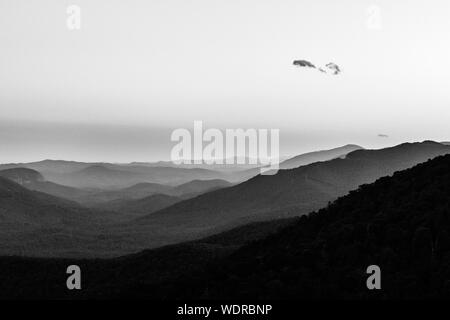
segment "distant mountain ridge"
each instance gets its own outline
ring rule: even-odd
[[[241,159],[234,157],[232,164],[192,164],[183,164],[177,165],[169,161],[161,161],[153,163],[141,162],[121,163],[91,162],[93,163],[62,160],[46,160],[28,163],[18,163],[0,164],[0,170],[16,168],[26,168],[35,170],[41,173],[46,180],[59,184],[77,188],[110,189],[125,188],[140,183],[152,183],[177,185],[195,180],[210,180],[217,179],[229,181],[233,183],[245,181],[261,173],[260,164],[250,164],[248,157]],[[342,147],[303,154],[286,160],[286,156],[280,159],[280,168],[284,169],[296,167],[319,161],[325,161],[342,156],[351,151],[362,148],[356,145],[350,144]],[[245,164],[239,164],[237,160],[243,160]]]
[[[353,151],[357,150],[364,149],[363,147],[357,145],[349,144],[344,146],[332,149],[312,152],[308,153],[302,154],[298,156],[291,158],[280,163],[280,169],[290,169],[310,164],[315,162],[333,160],[331,159],[342,157]]]
[[[186,229],[206,230],[221,226],[242,224],[255,221],[305,214],[325,206],[330,202],[363,184],[370,183],[383,176],[391,175],[396,171],[403,170],[440,155],[450,153],[450,147],[434,142],[427,141],[420,143],[406,143],[394,147],[376,150],[357,150],[350,153],[345,157],[323,162],[319,162],[293,169],[279,171],[275,176],[257,176],[247,181],[235,186],[201,195],[193,199],[179,202],[169,207],[153,213],[136,221],[138,225],[162,223],[166,225],[175,224],[184,225]]]
[[[26,168],[35,170],[41,173],[46,180],[59,184],[71,187],[81,188],[102,189],[113,189],[129,187],[136,184],[145,182],[162,184],[177,185],[195,180],[224,179],[228,179],[227,174],[222,172],[200,168],[158,167],[139,165],[101,163],[85,163],[69,161],[48,160],[38,162],[18,164],[4,164],[0,165],[0,170],[16,168]]]
[[[317,298],[350,299],[411,299],[450,298],[450,291],[446,280],[450,275],[448,260],[450,249],[450,155],[445,155],[396,173],[391,177],[384,177],[371,184],[365,185],[337,200],[326,208],[302,217],[299,221],[260,241],[244,246],[231,256],[217,262],[215,266],[183,278],[183,287],[188,288],[184,293],[172,289],[170,298],[201,297],[207,299],[245,298],[262,299],[306,299]],[[382,269],[382,291],[366,289],[367,266],[375,264]],[[159,290],[153,286],[154,293]]]
[[[291,158],[289,158],[279,163],[279,169],[291,169],[310,164],[316,162],[321,162],[331,160],[337,158],[342,157],[353,151],[363,149],[365,148],[352,144],[347,145],[327,150],[323,150],[317,151],[301,154]],[[256,176],[261,173],[261,167],[256,168],[253,168],[232,173],[232,181],[244,181]],[[276,173],[275,170],[271,170],[273,174]],[[270,174],[269,170],[266,174]],[[268,166],[261,166],[266,167]]]
[[[11,168],[13,169],[0,170],[0,177],[3,177],[15,182],[30,190],[42,192],[51,195],[75,201],[80,197],[86,197],[89,193],[88,191],[57,184],[52,182],[46,181],[42,174],[35,170],[26,168]]]
[[[171,201],[163,202],[168,204],[172,204],[181,200],[193,197],[202,193],[230,186],[232,184],[224,180],[217,179],[207,180],[195,180],[172,187],[171,186],[153,183],[139,183],[127,188],[108,191],[94,190],[88,190],[66,186],[47,181],[38,171],[26,168],[13,168],[11,169],[0,170],[0,177],[4,177],[17,183],[29,189],[46,193],[55,196],[79,202],[84,205],[91,206],[98,208],[108,208],[117,207],[123,208],[130,206],[134,208],[143,202],[138,202],[133,205],[131,200],[136,200],[158,194],[172,197]],[[95,179],[98,175],[107,174],[111,179],[110,169],[100,166],[92,166],[81,170],[88,176],[84,179]],[[150,205],[149,213],[165,207],[161,205]],[[113,172],[119,180],[122,173],[113,171]],[[123,206],[120,202],[124,202]]]
[[[94,220],[108,218],[108,222],[101,226],[95,223],[83,228],[77,228],[77,233],[72,233],[69,238],[66,232],[49,233],[15,234],[14,242],[0,238],[4,245],[0,250],[4,253],[26,252],[33,255],[74,256],[113,256],[190,240],[213,235],[232,228],[254,222],[299,216],[324,207],[330,202],[363,184],[370,183],[383,176],[390,176],[396,171],[403,170],[437,156],[450,153],[450,146],[430,141],[419,143],[408,143],[389,148],[376,150],[356,150],[343,157],[286,170],[280,170],[276,175],[270,176],[259,175],[243,183],[213,191],[170,205],[170,201],[163,203],[170,206],[153,212],[153,202],[141,204],[137,220],[124,220],[125,215],[105,209],[80,209],[79,205],[37,192],[31,192],[33,199],[45,197],[49,203],[60,203],[59,207],[54,205],[49,212],[66,217],[65,213],[74,212],[68,216],[77,218],[73,221],[78,226],[85,225],[85,213]],[[11,202],[0,202],[0,213],[5,214],[23,216],[24,212],[32,213],[45,206],[44,202],[28,198],[4,196]],[[23,210],[22,200],[37,205],[29,205]],[[5,230],[12,230],[0,221],[0,227]],[[146,205],[152,212],[145,214]],[[21,230],[21,224],[17,224],[15,230]],[[17,246],[29,246],[18,251]],[[73,208],[84,214],[79,215]]]
[[[157,188],[153,185],[149,186],[146,184],[139,184],[127,189],[110,192],[110,194],[115,192],[122,197],[109,201],[96,204],[93,207],[106,210],[112,210],[122,212],[126,214],[142,215],[149,214],[170,206],[185,199],[189,199],[204,193],[228,187],[232,184],[224,180],[215,179],[211,180],[196,180],[174,187]],[[105,193],[95,194],[93,196],[97,196],[102,198]],[[146,191],[148,195],[142,196],[142,191]],[[149,192],[151,188],[154,192]],[[125,198],[127,195],[129,199]]]
[[[136,184],[144,182],[163,184],[176,185],[188,182],[197,179],[201,180],[216,179],[223,176],[221,173],[210,170],[202,169],[190,169],[180,168],[158,167],[132,166],[119,166],[111,165],[97,166],[88,167],[82,170],[67,174],[56,176],[49,178],[56,182],[67,185],[76,187],[93,188],[110,188],[115,189],[129,187]]]
[[[61,281],[58,270],[65,268],[69,262],[80,265],[90,283],[76,298],[94,298],[176,300],[252,299],[258,301],[270,299],[306,300],[317,299],[358,300],[439,299],[450,298],[449,282],[450,270],[448,262],[450,254],[450,155],[445,155],[396,173],[390,177],[383,177],[371,184],[363,185],[323,209],[292,220],[249,225],[209,238],[145,251],[115,259],[35,259],[11,257],[0,257],[1,297],[34,298],[39,291],[42,298],[74,298],[64,286],[58,285]],[[367,269],[371,265],[380,266],[382,290],[368,290],[366,283],[368,278]],[[257,230],[255,242],[242,241],[242,235]],[[270,223],[278,224],[278,230],[271,232]]]

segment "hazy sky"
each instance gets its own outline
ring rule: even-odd
[[[355,142],[369,148],[425,139],[450,140],[450,3],[446,0],[399,0],[395,1],[329,0],[142,0],[71,0],[0,0],[0,162],[17,162],[52,158],[97,161],[142,161],[170,158],[170,132],[179,127],[192,128],[194,120],[203,120],[206,127],[229,128],[280,128],[281,154],[293,154]],[[306,59],[318,65],[335,62],[343,69],[341,75],[333,76],[292,66],[293,59]],[[68,6],[73,4],[81,7],[81,30],[69,30],[66,25]]]

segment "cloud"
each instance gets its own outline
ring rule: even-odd
[[[383,134],[378,134],[377,136],[380,138],[389,138],[389,135]]]
[[[301,67],[305,67],[316,68],[315,65],[310,62],[306,60],[294,60],[293,65]]]
[[[331,62],[322,67],[317,68],[314,64],[306,60],[294,60],[292,65],[299,67],[311,68],[316,69],[321,72],[324,73],[336,75],[340,73],[341,72],[340,67],[336,64]]]
[[[338,65],[334,63],[331,62],[327,64],[326,67],[335,75],[339,74],[341,71]]]

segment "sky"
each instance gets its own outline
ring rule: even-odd
[[[119,162],[169,160],[172,145],[170,133],[177,128],[193,129],[194,120],[202,120],[205,127],[222,129],[233,128],[280,129],[280,150],[282,155],[290,155],[352,143],[369,148],[379,148],[409,141],[450,140],[450,92],[447,87],[450,82],[450,2],[442,0],[421,1],[417,0],[379,1],[351,0],[154,0],[150,1],[84,0],[0,0],[0,162],[26,162],[50,158],[86,161],[104,161]],[[291,64],[296,59],[305,59],[320,66],[334,61],[343,71],[337,76],[324,74],[312,69],[297,68]],[[69,5],[80,7],[80,30],[70,30],[67,25]]]

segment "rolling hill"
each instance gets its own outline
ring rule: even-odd
[[[45,256],[64,255],[69,256],[74,255],[89,255],[93,247],[98,253],[99,247],[97,243],[99,233],[110,224],[117,223],[124,220],[123,215],[118,213],[85,208],[76,202],[50,195],[42,192],[31,190],[9,179],[0,176],[0,244],[0,254],[9,255],[32,255]],[[102,243],[103,250],[111,251],[111,246]],[[46,182],[38,182],[46,186]],[[28,187],[34,183],[26,183]],[[11,177],[11,171],[7,175]]]
[[[33,244],[33,249],[26,248],[21,252],[37,256],[52,256],[83,257],[87,256],[108,257],[121,255],[145,249],[194,240],[220,233],[238,226],[260,221],[299,216],[324,207],[330,202],[363,184],[370,183],[383,176],[391,175],[396,171],[403,170],[442,154],[450,153],[450,147],[430,141],[419,143],[408,143],[385,149],[375,150],[359,150],[352,152],[345,157],[288,170],[280,170],[278,174],[271,176],[258,176],[238,185],[206,193],[196,197],[179,202],[147,215],[141,216],[145,209],[145,204],[139,214],[139,218],[130,221],[127,216],[120,213],[97,209],[90,211],[94,216],[108,217],[108,221],[101,226],[96,225],[81,232],[72,233],[70,242],[50,240],[43,241],[46,237],[45,233],[35,234],[31,236],[18,233],[15,238],[22,237],[20,243],[29,245]],[[4,246],[0,249],[1,253],[13,254],[18,252],[15,246]]]
[[[104,189],[114,189],[130,187],[136,184],[145,182],[172,185],[172,186],[182,184],[194,180],[228,179],[228,173],[199,168],[159,167],[142,165],[99,163],[89,163],[69,161],[51,160],[45,160],[38,162],[15,164],[4,164],[0,165],[0,170],[16,168],[26,168],[35,170],[41,173],[46,181],[77,188]]]
[[[27,168],[35,170],[41,173],[45,176],[48,174],[62,174],[69,173],[81,170],[86,168],[91,165],[98,164],[101,163],[86,163],[73,161],[55,160],[51,160],[47,159],[42,161],[26,163],[18,163],[0,164],[0,170],[16,168]]]
[[[188,229],[199,230],[205,230],[238,225],[250,222],[304,214],[325,206],[330,202],[363,184],[373,182],[380,177],[391,175],[396,171],[403,170],[440,155],[450,153],[450,147],[434,142],[427,141],[420,143],[408,143],[389,148],[377,150],[358,150],[350,153],[343,159],[339,158],[324,162],[320,162],[289,170],[280,170],[276,175],[268,176],[257,176],[241,184],[228,188],[207,193],[191,199],[177,203],[169,207],[137,220],[135,224],[141,227],[146,224],[183,225]]]
[[[206,192],[230,186],[232,185],[227,181],[218,179],[206,180],[194,180],[174,187],[155,183],[139,183],[127,188],[108,191],[102,191],[82,189],[62,185],[47,181],[40,173],[35,170],[26,168],[13,168],[11,169],[0,170],[0,177],[4,177],[17,183],[30,190],[43,192],[58,197],[75,201],[83,205],[90,207],[108,210],[113,209],[123,213],[127,213],[126,209],[129,208],[131,213],[150,213],[166,207],[179,201],[193,197]],[[121,178],[116,170],[112,175],[110,169],[102,167],[97,172],[97,168],[89,167],[83,171],[88,174],[88,178],[85,177],[86,181],[98,177],[98,172],[106,173],[107,179],[111,179],[115,174],[117,179]],[[96,172],[90,175],[91,170]]]
[[[154,194],[164,194],[169,193],[174,188],[167,185],[152,183],[144,182],[146,183],[140,183],[121,189],[105,191],[92,191],[89,195],[78,198],[77,200],[84,205],[89,206],[97,207],[103,204],[107,207],[109,202],[125,201],[136,200],[144,198],[150,196]]]
[[[26,168],[11,168],[13,169],[0,170],[0,176],[13,181],[19,184],[24,186],[31,185],[44,181],[44,177],[38,172],[34,170]]]
[[[446,155],[378,180],[372,184],[364,185],[319,211],[286,222],[279,230],[253,242],[232,242],[235,237],[249,232],[250,226],[215,237],[169,246],[115,259],[97,260],[36,259],[7,257],[0,258],[0,281],[4,289],[0,292],[2,297],[79,298],[143,298],[159,300],[184,299],[250,299],[254,300],[273,299],[391,299],[450,298],[449,278],[450,236],[450,155]],[[65,289],[65,283],[60,275],[68,264],[80,265],[84,273],[84,289],[73,295]],[[369,265],[378,265],[382,273],[382,290],[367,290],[366,283],[368,276],[366,270]]]
[[[52,182],[46,181],[42,174],[33,169],[23,168],[11,168],[13,169],[0,170],[0,177],[4,177],[17,183],[28,189],[45,193],[58,197],[71,200],[76,201],[81,197],[85,197],[91,193],[89,191],[80,189],[57,184]]]
[[[142,216],[160,210],[183,200],[195,197],[203,193],[231,186],[231,183],[224,180],[216,179],[211,180],[194,180],[184,184],[174,187],[156,184],[146,183],[141,183],[128,188],[114,191],[94,193],[89,196],[89,199],[85,197],[80,202],[91,207],[106,210],[111,210],[123,213],[129,216]]]
[[[56,176],[49,180],[62,184],[75,187],[109,189],[116,189],[129,187],[139,183],[145,182],[172,185],[177,185],[198,179],[202,180],[222,178],[222,174],[215,171],[203,169],[192,169],[161,167],[129,166],[113,166],[111,165],[105,166],[94,165],[86,168],[82,170],[67,174]]]
[[[171,186],[153,183],[139,183],[127,188],[108,191],[100,191],[92,192],[86,196],[78,197],[76,200],[82,204],[87,206],[101,208],[108,208],[117,207],[115,208],[136,207],[144,203],[138,200],[159,194],[179,198],[177,202],[183,199],[186,199],[194,197],[206,192],[230,186],[232,185],[225,180],[215,179],[211,180],[195,180],[176,186]],[[136,200],[136,206],[131,204]],[[149,212],[153,212],[153,210],[149,210]],[[123,205],[120,204],[122,201]]]
[[[93,212],[80,206],[78,203],[64,199],[52,196],[48,194],[36,191],[32,191],[6,178],[0,177],[0,229],[5,230],[19,230],[33,228],[59,228],[64,227],[75,228],[88,225],[96,221],[102,221],[102,216],[93,214]]]
[[[419,165],[411,169],[396,173],[391,177],[384,177],[369,185],[365,185],[336,201],[328,207],[301,218],[300,221],[265,239],[243,247],[232,255],[206,271],[191,276],[190,281],[185,278],[179,285],[186,289],[181,295],[173,289],[173,297],[234,298],[275,299],[347,298],[360,299],[375,298],[388,299],[411,298],[450,298],[450,289],[448,285],[450,248],[450,154]],[[382,273],[382,290],[367,291],[366,281],[368,277],[366,270],[369,265],[378,265]],[[150,292],[145,289],[140,292]]]

